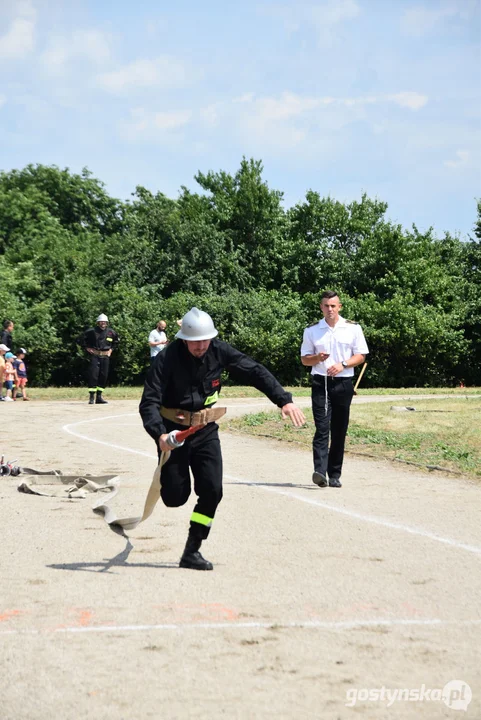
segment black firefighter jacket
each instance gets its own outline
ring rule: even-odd
[[[84,349],[89,348],[105,351],[111,349],[115,349],[119,343],[119,336],[113,329],[109,327],[102,329],[97,325],[86,330],[77,340],[77,341]]]
[[[162,352],[157,355],[148,373],[139,409],[145,429],[155,441],[166,432],[159,410],[161,405],[168,408],[196,411],[214,405],[221,389],[221,373],[224,368],[236,382],[253,386],[262,392],[279,408],[292,401],[292,395],[285,391],[273,375],[262,365],[225,342],[214,338],[203,358],[195,358],[188,350],[183,340],[177,339]]]

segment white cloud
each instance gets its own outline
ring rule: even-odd
[[[401,107],[406,107],[412,110],[416,111],[426,105],[428,101],[428,97],[415,92],[400,92],[400,93],[389,95],[388,98]]]
[[[207,130],[229,128],[229,133],[234,131],[242,137],[242,142],[258,150],[263,148],[301,151],[308,155],[315,153],[332,153],[336,144],[345,132],[350,133],[349,128],[361,123],[370,128],[371,132],[378,135],[384,131],[386,124],[380,125],[380,117],[386,117],[385,111],[380,112],[380,108],[390,107],[387,123],[400,122],[407,112],[420,110],[427,102],[427,97],[415,92],[404,92],[389,94],[335,97],[328,95],[303,95],[290,92],[286,92],[273,96],[257,96],[252,93],[247,93],[222,102],[206,106],[199,111],[199,118]]]
[[[1,107],[6,103],[7,99],[5,95],[0,95],[0,107]]]
[[[35,39],[35,20],[36,14],[31,2],[17,2],[15,10],[17,14],[6,33],[0,37],[0,58],[9,59],[22,59],[34,49]]]
[[[137,60],[115,71],[101,74],[97,78],[97,85],[114,94],[121,94],[131,89],[156,87],[161,88],[175,88],[185,86],[187,79],[187,74],[183,65],[172,57],[164,55],[151,60],[145,59]]]
[[[221,119],[224,103],[214,103],[200,110],[200,117],[202,122],[205,126],[213,128],[218,126]],[[236,102],[235,100],[232,102]]]
[[[172,132],[182,128],[190,123],[192,116],[192,110],[162,111],[153,112],[142,108],[135,108],[130,111],[131,120],[121,124],[121,135],[130,141],[139,139],[158,140],[167,139],[172,137]]]
[[[359,5],[353,0],[326,0],[328,1],[310,8],[310,14],[321,36],[330,34],[334,28],[344,22],[356,18],[360,13]]]
[[[100,64],[109,60],[111,55],[110,41],[110,37],[104,33],[94,29],[81,31],[73,33],[73,43],[77,54],[83,54],[92,61]]]
[[[255,105],[256,113],[261,121],[268,123],[272,121],[281,121],[300,116],[318,107],[325,102],[329,103],[330,99],[308,97],[304,97],[290,93],[283,93],[279,99],[267,97],[256,100]]]
[[[111,41],[110,37],[101,31],[94,29],[88,30],[80,30],[67,35],[52,37],[46,51],[41,55],[41,60],[46,68],[50,71],[55,73],[64,72],[68,62],[76,58],[86,59],[90,62],[97,65],[107,62],[111,56]]]
[[[428,97],[415,92],[402,92],[395,94],[375,96],[371,95],[354,97],[310,96],[303,96],[285,92],[278,97],[262,97],[256,98],[251,92],[231,101],[245,107],[251,107],[259,120],[268,123],[275,121],[285,121],[310,114],[314,111],[331,106],[339,108],[364,108],[370,105],[380,104],[386,102],[392,102],[400,107],[418,110],[428,102]]]
[[[292,33],[304,30],[306,27],[314,30],[318,36],[319,43],[323,46],[331,46],[337,38],[342,24],[355,18],[361,13],[360,8],[356,0],[323,0],[317,4],[293,3],[291,5],[273,4],[262,7],[259,11],[265,15],[271,15],[282,22],[287,32]]]
[[[401,26],[405,33],[414,36],[423,36],[435,30],[446,21],[456,18],[462,21],[467,21],[474,15],[479,7],[477,0],[452,0],[449,2],[414,6],[406,10],[403,15],[401,21]]]
[[[444,164],[447,167],[454,169],[459,169],[465,167],[469,165],[470,155],[468,151],[464,150],[458,150],[455,154],[457,159],[445,161]]]

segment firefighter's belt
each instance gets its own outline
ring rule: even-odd
[[[92,352],[89,354],[94,354],[94,355],[102,357],[105,356],[109,356],[110,352],[110,350],[102,350],[92,349]]]
[[[197,411],[190,411],[178,409],[167,408],[161,405],[160,410],[160,414],[165,418],[177,424],[187,426],[204,425],[208,423],[216,421],[226,413],[227,408],[221,407],[208,408]]]

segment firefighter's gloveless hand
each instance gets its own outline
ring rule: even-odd
[[[168,445],[167,440],[168,436],[168,432],[160,436],[158,440],[158,444],[161,451],[162,452],[167,452],[173,449],[172,448],[172,447]]]
[[[300,427],[306,423],[305,417],[302,411],[293,403],[288,403],[281,408],[282,418],[285,419],[289,417],[293,425],[297,427]]]

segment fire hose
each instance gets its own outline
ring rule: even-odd
[[[12,476],[14,477],[20,475],[20,467],[15,466],[14,464],[17,460],[10,461],[6,461],[4,456],[2,454],[0,461],[0,477]]]
[[[160,497],[161,483],[161,474],[163,465],[169,460],[171,450],[166,452],[162,451],[160,456],[159,463],[154,473],[150,487],[148,491],[144,506],[143,514],[138,517],[119,518],[108,504],[118,492],[118,486],[114,486],[106,502],[102,497],[93,507],[94,512],[101,514],[112,529],[131,530],[135,528],[152,514],[155,506]],[[169,446],[174,450],[182,446],[187,438],[206,425],[197,425],[189,427],[185,430],[174,430],[169,433],[166,441]]]

